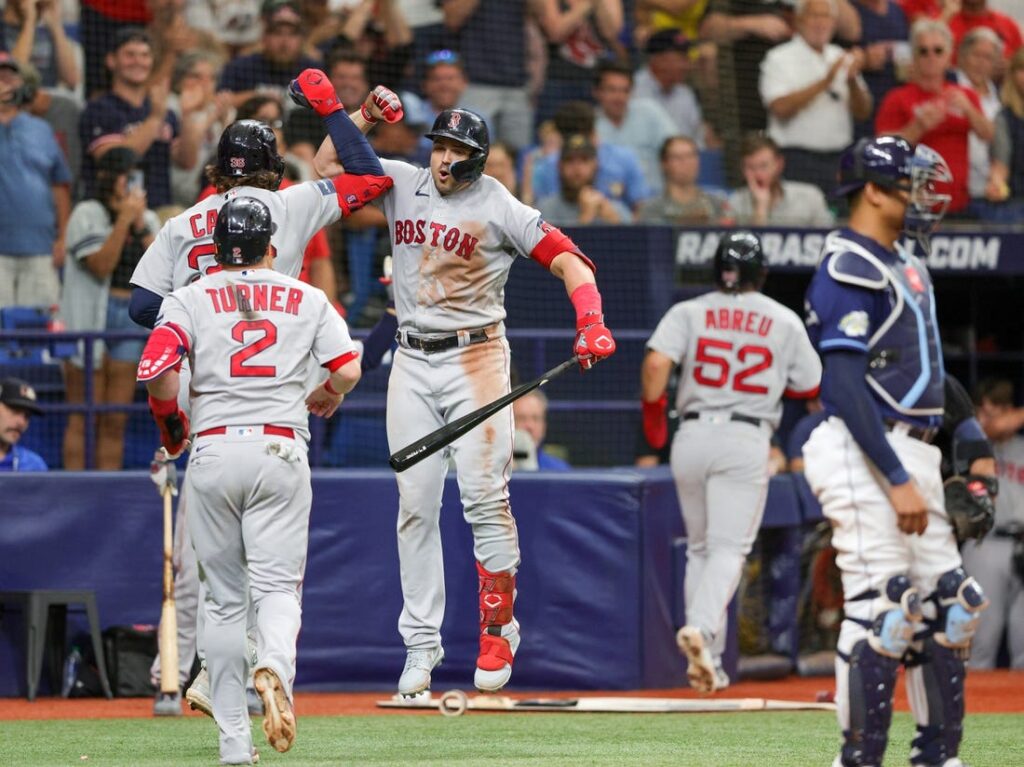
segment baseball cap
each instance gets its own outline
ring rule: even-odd
[[[6,68],[11,70],[20,75],[22,74],[21,66],[8,51],[0,51],[0,68]]]
[[[267,28],[271,29],[280,26],[290,26],[297,28],[302,28],[302,17],[299,5],[295,0],[264,0],[261,9],[261,15]]]
[[[148,33],[141,27],[130,26],[119,29],[115,34],[107,53],[115,53],[122,47],[127,44],[133,42],[144,42],[152,48],[152,40]]]
[[[651,55],[668,51],[688,52],[695,42],[678,29],[664,29],[656,32],[648,40],[645,49],[646,54]]]
[[[38,406],[36,392],[27,382],[21,379],[11,377],[0,380],[0,402],[8,407],[25,409],[36,415],[41,415],[44,411]]]
[[[596,148],[586,136],[577,134],[568,137],[564,143],[561,152],[561,159],[564,160],[573,157],[596,157]]]

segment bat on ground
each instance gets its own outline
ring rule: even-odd
[[[178,693],[178,658],[177,627],[174,586],[173,557],[172,494],[171,484],[166,484],[161,491],[163,499],[163,596],[160,625],[159,647],[160,651],[161,693],[172,695]]]
[[[521,384],[507,394],[482,407],[451,422],[391,455],[389,461],[391,467],[397,472],[401,472],[420,462],[468,432],[492,415],[533,390],[538,388],[577,364],[577,358],[574,356],[534,380]]]

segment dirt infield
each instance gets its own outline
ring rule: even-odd
[[[39,698],[34,702],[8,698],[0,700],[0,720],[119,718],[151,717],[151,699],[81,699]],[[994,671],[990,672],[971,672],[967,678],[967,705],[969,713],[1024,713],[1024,671]],[[389,697],[393,693],[386,692],[330,693],[299,693],[296,697],[296,711],[301,716],[330,715],[376,715],[387,716],[424,715],[421,711],[384,710],[375,706],[376,701]],[[753,697],[800,701],[815,701],[821,693],[831,694],[834,688],[833,679],[824,677],[810,678],[791,677],[784,680],[765,682],[744,682],[733,685],[721,697]],[[542,692],[543,697],[617,696],[646,697],[697,697],[688,689],[584,692]],[[896,710],[908,711],[905,688],[900,684],[897,689]],[[515,691],[510,693],[511,697],[538,697],[538,692]]]

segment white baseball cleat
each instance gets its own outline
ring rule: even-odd
[[[185,694],[185,698],[191,709],[199,712],[213,718],[212,704],[210,682],[208,671],[203,665]]]
[[[413,697],[429,689],[431,684],[431,671],[443,662],[444,652],[440,646],[407,650],[407,659],[398,683],[398,693],[405,697]]]
[[[264,712],[263,728],[269,744],[278,752],[287,752],[292,746],[296,736],[296,722],[293,708],[276,673],[269,668],[259,668],[254,673],[254,685],[263,702]]]
[[[497,654],[490,652],[482,654],[478,658],[474,678],[474,685],[481,693],[495,693],[503,689],[510,679],[512,671],[511,658],[515,655],[521,640],[518,622],[513,618],[511,622],[501,627],[501,636],[490,638],[494,642],[504,642],[508,647]],[[481,650],[485,649],[482,642]],[[488,635],[482,635],[483,639]]]
[[[717,688],[716,668],[714,660],[708,647],[709,640],[697,626],[684,626],[677,633],[676,637],[677,645],[688,661],[687,673],[690,685],[699,693],[705,695],[713,693]]]

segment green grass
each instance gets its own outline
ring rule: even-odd
[[[453,720],[436,715],[405,716],[309,717],[300,719],[298,740],[290,753],[277,755],[265,742],[258,721],[254,719],[254,741],[261,754],[261,764],[300,767],[316,765],[406,765],[410,767],[476,765],[491,767],[554,765],[710,767],[828,767],[837,752],[838,736],[834,715],[827,712],[619,715],[615,714],[469,714]],[[0,751],[0,764],[15,767],[52,767],[71,765],[118,767],[217,765],[217,731],[209,720],[190,717],[172,720],[160,719],[16,721],[0,723],[3,747]],[[972,767],[1004,767],[1024,764],[1024,715],[991,714],[969,716],[962,756]],[[909,714],[897,714],[893,727],[888,765],[905,765],[913,726]]]

